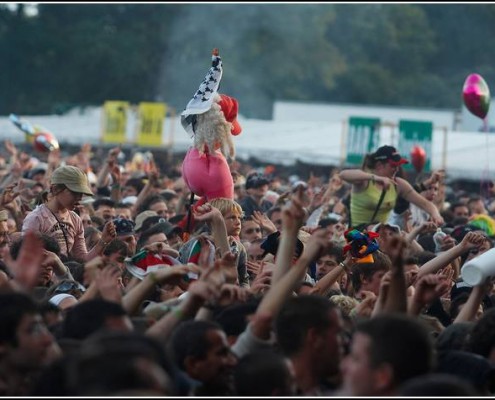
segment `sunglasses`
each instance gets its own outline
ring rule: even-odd
[[[80,290],[85,293],[86,289],[84,286],[77,282],[64,282],[55,289],[56,294],[57,293],[66,292],[72,290]]]

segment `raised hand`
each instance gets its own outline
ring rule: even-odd
[[[14,190],[18,185],[18,183],[16,182],[5,187],[1,195],[0,196],[0,206],[4,206],[8,205],[14,201],[19,195],[19,191],[15,190]]]
[[[282,223],[283,229],[288,231],[297,232],[303,224],[304,219],[306,214],[303,207],[304,201],[304,189],[301,185],[292,196],[291,199],[290,204],[286,206],[282,209]]]
[[[374,308],[377,301],[377,296],[373,292],[369,291],[362,291],[362,300],[352,311],[353,314],[358,316],[367,318],[371,317]]]
[[[166,244],[162,242],[153,242],[153,243],[143,246],[143,248],[152,252],[153,253],[162,255],[166,255],[174,258],[178,258],[179,256],[179,252]]]
[[[460,244],[461,247],[466,251],[476,248],[478,248],[483,244],[486,239],[484,235],[475,231],[472,231],[467,233],[462,240]]]
[[[441,297],[444,293],[450,289],[450,281],[444,276],[440,274],[428,274],[423,277],[419,279],[415,287],[414,300],[417,303],[423,306],[429,305],[437,298]]]
[[[20,286],[21,289],[30,290],[36,286],[42,270],[43,250],[43,243],[36,233],[31,231],[27,231],[23,238],[23,242],[16,260],[13,259],[8,252],[4,254],[4,260],[7,267],[13,275],[13,281]]]
[[[208,203],[205,203],[205,204],[195,209],[193,209],[193,215],[195,220],[204,222],[205,221],[210,221],[217,220],[217,222],[220,218],[223,222],[223,217],[220,211],[215,207]]]
[[[262,229],[268,234],[269,234],[273,233],[277,231],[277,229],[273,222],[263,213],[259,211],[255,210],[254,211],[252,215],[252,220],[262,227]]]
[[[109,242],[117,237],[116,229],[114,223],[111,221],[107,221],[105,224],[103,229],[101,238],[104,243],[109,243]]]
[[[324,228],[320,228],[315,231],[309,238],[307,242],[304,247],[303,256],[310,260],[314,260],[318,259],[327,248],[333,244],[329,239],[328,229]]]
[[[122,299],[122,294],[121,285],[120,281],[121,273],[120,269],[116,266],[112,265],[108,265],[101,269],[97,269],[95,280],[96,286],[102,298],[106,300],[118,303],[121,303]]]

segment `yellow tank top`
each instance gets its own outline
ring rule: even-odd
[[[351,213],[351,221],[353,226],[361,224],[368,224],[372,222],[380,222],[385,223],[388,219],[390,213],[393,209],[395,205],[397,197],[397,190],[395,185],[391,185],[388,189],[377,213],[373,221],[371,221],[382,192],[382,187],[370,181],[366,189],[360,192],[352,192],[350,205]]]

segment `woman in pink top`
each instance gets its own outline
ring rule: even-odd
[[[101,240],[88,252],[84,237],[84,228],[81,218],[73,210],[79,203],[83,195],[93,195],[88,183],[88,179],[85,173],[77,167],[71,166],[64,166],[56,169],[52,174],[48,201],[38,206],[28,214],[23,223],[22,232],[33,231],[45,234],[57,240],[61,250],[61,255],[69,259],[73,259],[84,262],[89,260],[101,254],[104,248],[116,235],[115,228],[110,220],[103,229]]]

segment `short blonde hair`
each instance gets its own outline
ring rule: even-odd
[[[338,306],[342,313],[344,317],[349,317],[350,313],[352,309],[359,305],[359,301],[354,298],[349,296],[343,295],[334,295],[330,297],[330,301]]]
[[[241,217],[245,216],[242,208],[239,203],[231,199],[227,198],[217,198],[209,201],[208,203],[212,206],[220,210],[221,213],[224,217],[227,213],[232,212],[237,212]]]

